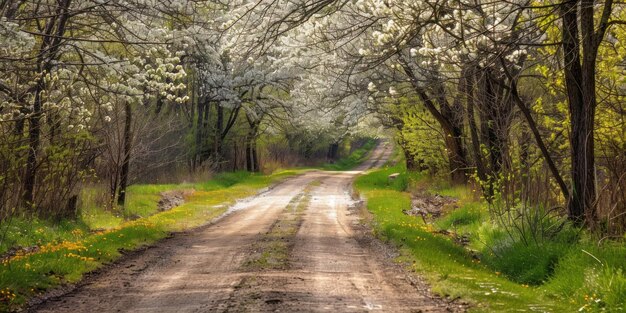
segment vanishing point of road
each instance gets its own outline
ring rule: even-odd
[[[133,254],[89,278],[72,291],[49,299],[28,309],[34,312],[302,312],[442,312],[459,311],[445,301],[430,294],[427,287],[385,256],[361,220],[363,214],[351,196],[352,180],[363,171],[384,164],[391,154],[391,146],[382,141],[373,151],[370,159],[353,171],[343,172],[312,171],[286,180],[268,191],[236,204],[236,209],[216,222],[194,230],[178,234],[138,253]],[[259,247],[270,247],[274,243],[264,244],[269,234],[282,225],[280,220],[296,220],[293,230],[275,240],[288,240],[286,255],[285,266],[269,268],[250,266],[250,256]]]

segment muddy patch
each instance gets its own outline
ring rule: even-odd
[[[424,221],[424,223],[428,224],[445,214],[451,212],[459,207],[457,199],[452,197],[444,196],[437,194],[431,195],[424,191],[422,191],[417,194],[412,196],[412,208],[409,210],[405,210],[402,212],[408,215],[421,217]],[[467,247],[471,241],[468,236],[447,230],[443,229],[431,231],[432,233],[448,237],[457,244],[463,247]]]
[[[244,277],[234,288],[224,312],[277,312],[308,311],[301,306],[301,301],[306,295],[296,292],[292,292],[273,290],[275,286],[279,285],[286,286],[301,283],[301,281],[295,281],[291,278],[259,275]],[[286,304],[300,309],[291,311],[292,307],[285,308]]]

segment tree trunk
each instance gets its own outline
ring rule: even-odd
[[[405,124],[401,117],[393,116],[391,117],[393,125],[397,130],[397,144],[402,150],[405,158],[405,162],[407,170],[412,171],[419,171],[423,170],[423,161],[417,159],[417,156],[412,153],[408,147],[408,143],[404,136],[402,132],[404,130]]]
[[[119,206],[123,206],[125,204],[127,183],[128,185],[129,167],[131,158],[132,126],[132,108],[130,103],[126,101],[125,106],[125,113],[124,142],[124,157],[121,169],[120,176],[120,181],[117,202]]]
[[[113,208],[116,200],[119,182],[119,168],[115,165],[115,169],[111,169],[111,174],[109,184],[110,184],[109,189],[110,187],[109,201],[108,205],[111,206],[108,208]]]
[[[445,143],[447,148],[449,163],[451,179],[453,183],[458,184],[462,184],[466,183],[468,178],[466,173],[467,169],[467,165],[461,137],[455,136],[446,136]]]
[[[35,95],[33,105],[33,111],[28,119],[29,123],[28,136],[29,149],[28,149],[26,169],[25,172],[23,200],[23,206],[29,208],[34,205],[34,191],[36,182],[37,170],[37,159],[40,147],[40,136],[41,128],[40,130],[41,107],[41,92],[45,89],[43,80],[40,80]]]
[[[335,143],[331,143],[328,149],[327,156],[328,159],[331,160],[335,160],[338,158],[339,144],[340,143],[333,142]]]
[[[216,105],[217,114],[215,127],[214,142],[213,156],[218,163],[221,158],[223,146],[222,148],[222,136],[224,117],[224,109],[218,102]]]
[[[211,148],[209,145],[209,132],[210,126],[209,126],[212,107],[212,103],[206,97],[204,103],[203,119],[203,123],[201,126],[201,130],[202,134],[201,141],[200,160],[202,162],[209,158],[211,153]]]
[[[435,87],[436,99],[439,104],[439,109],[435,104],[424,88],[421,86],[419,81],[410,67],[407,63],[401,63],[414,89],[422,101],[427,110],[432,114],[439,124],[445,136],[444,140],[449,160],[450,176],[451,180],[455,183],[460,184],[466,183],[468,178],[467,173],[467,162],[462,140],[463,134],[463,128],[462,119],[457,114],[454,109],[449,106],[445,96],[445,90],[440,84]]]
[[[247,171],[252,172],[257,172],[260,170],[257,150],[256,143],[256,139],[252,137],[248,137],[248,141],[246,145],[246,167]]]
[[[258,156],[256,140],[257,140],[260,122],[255,121],[247,117],[250,128],[247,136],[246,143],[246,167],[249,172],[259,172],[260,168]]]
[[[197,119],[195,145],[196,145],[195,152],[194,163],[196,168],[202,164],[210,155],[211,149],[208,145],[208,140],[207,136],[209,135],[209,120],[211,109],[211,102],[205,97],[200,97],[198,100],[198,112]]]
[[[46,88],[45,78],[51,71],[65,33],[66,25],[69,18],[69,7],[72,0],[59,0],[57,3],[56,14],[48,19],[44,30],[44,34],[39,51],[37,70],[39,76],[34,94],[33,107],[29,118],[28,145],[29,145],[26,168],[24,175],[24,179],[22,199],[22,206],[31,208],[34,204],[34,192],[36,184],[37,172],[38,164],[37,160],[39,153],[40,147],[42,103],[42,94]]]
[[[252,156],[253,168],[254,168],[253,172],[260,172],[260,165],[259,161],[257,145],[256,144],[256,139],[253,143],[252,148]]]
[[[596,223],[597,216],[595,206],[596,197],[595,178],[594,133],[594,127],[596,100],[595,93],[595,66],[590,66],[590,68],[583,67],[583,107],[571,113],[572,130],[570,140],[572,155],[572,172],[573,188],[571,200],[569,206],[570,210],[577,218],[582,212],[588,224],[591,226]]]
[[[595,110],[596,108],[595,79],[596,61],[598,49],[606,31],[612,10],[612,0],[607,0],[596,31],[594,23],[594,1],[583,0],[581,1],[565,1],[561,3],[561,11],[563,24],[562,39],[565,78],[569,108],[571,128],[570,135],[571,163],[571,171],[572,187],[568,204],[569,218],[579,225],[586,221],[587,225],[593,228],[597,219],[597,214],[595,208],[596,195],[595,182],[594,131]],[[581,34],[579,34],[579,20]]]
[[[474,108],[475,104],[474,91],[474,72],[469,70],[465,70],[461,79],[466,80],[462,83],[464,88],[460,88],[460,92],[465,95],[466,99],[467,118],[470,132],[472,152],[478,178],[482,182],[486,182],[488,179],[486,169],[483,161],[483,157],[481,149],[475,117]],[[483,188],[483,194],[488,202],[492,200],[493,192],[493,188]]]
[[[492,181],[498,177],[505,163],[506,148],[507,142],[508,124],[507,120],[509,117],[506,107],[510,104],[505,103],[501,95],[502,91],[502,87],[496,86],[489,70],[483,70],[477,73],[480,77],[479,81],[478,96],[480,111],[480,121],[482,140],[488,150],[488,166],[485,167],[487,179]]]
[[[407,170],[412,171],[419,171],[423,170],[423,165],[421,161],[417,160],[416,156],[412,153],[408,147],[408,143],[407,142],[401,134],[400,133],[400,137],[398,140],[398,144],[402,150],[405,158],[405,161]]]
[[[254,170],[254,165],[252,155],[252,149],[250,141],[250,137],[248,137],[246,141],[245,151],[246,155],[246,170],[249,172],[253,172]]]
[[[438,84],[434,91],[437,96],[435,97],[439,103],[439,110],[442,116],[447,122],[444,131],[446,137],[445,139],[450,167],[451,178],[454,183],[463,184],[467,182],[468,177],[467,173],[468,169],[468,164],[463,143],[463,121],[461,115],[463,111],[460,104],[457,100],[451,107],[445,96],[446,93],[443,85]]]
[[[203,145],[203,140],[202,142],[203,137],[204,113],[204,97],[200,97],[197,102],[197,113],[195,135],[196,133],[195,140],[195,152],[193,158],[192,169],[195,171],[201,162],[201,153]]]

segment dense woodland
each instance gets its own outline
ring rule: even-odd
[[[611,290],[614,308],[624,304],[623,243],[626,230],[626,5],[612,0],[513,0],[505,1],[459,0],[408,1],[389,0],[0,0],[0,245],[4,251],[15,245],[4,238],[21,238],[9,224],[67,225],[68,221],[79,221],[83,209],[96,205],[119,224],[144,217],[121,214],[128,205],[127,191],[134,185],[200,183],[220,173],[264,172],[336,161],[375,136],[392,136],[410,174],[429,176],[430,182],[467,187],[486,209],[490,227],[510,236],[488,249],[517,252],[522,264],[529,257],[520,246],[543,246],[540,255],[556,246],[549,242],[567,230],[566,245],[614,246],[613,264],[582,250],[607,270],[595,276]],[[547,273],[532,282],[540,285],[554,270],[554,264],[564,259],[565,252],[541,265]],[[18,277],[7,270],[0,282]],[[24,298],[37,292],[22,288]],[[572,285],[581,287],[591,274]],[[28,278],[35,284],[46,275]],[[167,187],[159,186],[151,197]]]
[[[350,135],[348,128],[356,123],[347,120],[345,110],[322,106],[308,107],[309,100],[294,101],[290,95],[303,83],[301,69],[287,53],[285,45],[277,43],[261,48],[259,38],[274,20],[266,15],[268,8],[253,9],[243,3],[227,4],[205,1],[1,1],[0,6],[1,18],[0,86],[1,138],[0,219],[6,219],[14,214],[24,214],[56,219],[76,216],[81,187],[97,182],[110,196],[110,209],[124,205],[126,187],[134,182],[179,182],[185,179],[206,178],[210,172],[240,170],[255,172],[272,164],[289,165],[336,156],[333,148]],[[302,117],[310,110],[334,111],[331,115],[319,112],[314,124]],[[252,26],[260,23],[262,27],[253,32]]]
[[[97,181],[106,185],[113,206],[123,205],[126,186],[139,180],[149,181],[182,173],[188,176],[209,171],[240,170],[257,171],[270,162],[292,165],[304,158],[332,156],[345,138],[377,123],[393,128],[410,168],[448,176],[454,183],[475,183],[496,211],[535,207],[567,215],[572,222],[613,236],[622,233],[626,224],[624,86],[624,11],[622,3],[585,1],[426,1],[422,2],[356,1],[115,1],[35,1],[7,0],[0,2],[0,67],[1,156],[0,197],[2,220],[19,213],[58,218],[75,216],[81,187]]]

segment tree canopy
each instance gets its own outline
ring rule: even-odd
[[[560,208],[574,223],[609,232],[622,232],[626,224],[624,86],[624,4],[611,1],[500,1],[460,0],[415,1],[375,0],[267,0],[245,1],[149,0],[112,1],[38,0],[0,0],[0,167],[0,219],[19,211],[53,217],[70,216],[75,212],[78,192],[85,181],[107,181],[112,203],[123,204],[126,185],[166,168],[196,172],[211,169],[262,170],[263,161],[285,151],[295,152],[302,160],[314,155],[333,157],[332,149],[347,137],[384,127],[393,129],[409,167],[448,177],[456,183],[478,183],[487,202],[510,210],[521,205],[546,205]]]

